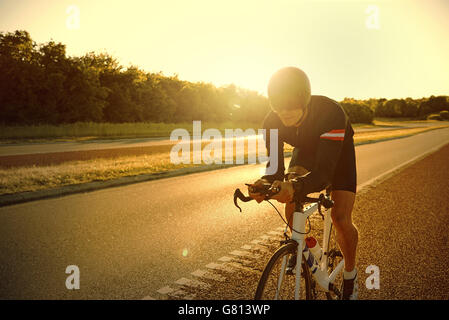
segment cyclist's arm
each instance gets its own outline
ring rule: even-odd
[[[327,117],[320,133],[319,142],[317,150],[315,165],[309,174],[301,177],[298,177],[293,180],[294,196],[297,200],[303,199],[307,194],[320,191],[330,185],[335,171],[335,168],[340,157],[347,125],[348,123],[347,117],[342,109],[336,115]]]
[[[276,180],[284,181],[285,168],[284,161],[284,154],[283,150],[284,144],[281,140],[279,135],[279,131],[278,129],[277,142],[278,149],[277,152],[277,169],[275,173],[270,175],[264,175],[261,179],[265,179],[271,183]],[[274,129],[266,122],[268,122],[267,118],[264,122],[263,128],[264,128],[266,133],[265,136],[265,143],[268,157],[270,157],[270,129]],[[266,169],[268,169],[273,163],[269,160],[267,164]]]

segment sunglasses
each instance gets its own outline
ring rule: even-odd
[[[289,111],[298,110],[302,109],[304,112],[304,109],[301,104],[296,97],[282,96],[273,96],[275,97],[270,97],[269,101],[272,110],[277,113],[280,113],[284,111]]]
[[[271,105],[271,109],[276,113],[280,113],[285,111],[302,110],[304,111],[304,109],[302,106],[294,105],[277,105],[275,106]]]

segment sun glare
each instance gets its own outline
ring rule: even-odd
[[[90,51],[107,52],[118,58],[124,66],[135,65],[149,72],[162,72],[166,75],[177,75],[184,80],[211,82],[218,86],[232,83],[265,94],[268,79],[275,70],[288,65],[301,67],[310,76],[313,94],[324,94],[340,100],[348,96],[358,98],[381,97],[418,97],[448,93],[445,84],[449,83],[449,44],[446,40],[449,35],[449,5],[441,0],[421,1],[353,1],[349,0],[329,1],[225,1],[139,1],[115,2],[102,0],[94,1],[3,1],[0,5],[0,30],[7,31],[26,29],[37,42],[46,42],[52,39],[66,44],[68,55],[82,55]]]

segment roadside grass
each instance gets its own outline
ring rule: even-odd
[[[158,155],[147,155],[135,157],[122,157],[114,159],[97,159],[85,161],[75,161],[53,166],[41,166],[23,167],[11,169],[0,169],[0,195],[30,191],[34,191],[90,182],[97,181],[103,181],[120,178],[121,177],[162,172],[178,169],[188,165],[172,165],[164,153]]]
[[[16,167],[10,168],[4,168],[0,167],[0,195],[11,194],[15,193],[40,190],[96,181],[104,181],[124,177],[145,174],[150,174],[166,172],[190,167],[207,166],[204,162],[197,164],[194,163],[193,152],[190,153],[190,163],[186,164],[182,163],[176,164],[172,163],[170,159],[170,149],[164,152],[135,156],[125,156],[109,159],[100,158],[81,161],[69,161],[57,165]],[[242,149],[237,149],[242,152],[237,153],[235,142],[232,153],[232,163],[236,163],[239,158],[243,164],[248,164],[248,145],[246,140]],[[223,165],[226,160],[226,155],[224,151],[221,156]],[[291,152],[292,146],[286,146],[285,152]],[[202,144],[201,151],[210,143],[207,142]],[[210,154],[212,160],[216,157],[213,151]],[[223,141],[221,150],[225,150],[225,145]],[[193,145],[191,142],[189,150],[193,150]],[[182,155],[180,150],[177,155]],[[252,151],[250,154],[255,155]]]
[[[193,154],[190,155],[190,164],[173,164],[170,160],[170,151],[166,149],[158,149],[162,152],[155,152],[150,154],[135,156],[122,156],[110,159],[99,158],[82,161],[70,161],[56,165],[42,166],[32,166],[13,168],[0,168],[0,195],[10,194],[54,188],[68,185],[79,184],[96,181],[104,181],[129,176],[166,172],[189,167],[205,166],[208,164],[193,164]],[[355,145],[408,136],[448,126],[446,125],[436,127],[403,129],[388,131],[356,133],[354,137]],[[233,164],[239,155],[244,158],[244,163],[248,163],[248,145],[246,140],[243,153],[237,154],[235,144],[233,148]],[[285,145],[284,152],[287,158],[293,149],[290,145]],[[202,150],[210,143],[202,143]],[[220,159],[225,162],[225,151]],[[189,150],[193,150],[192,143]],[[211,152],[212,158],[215,153]],[[224,151],[224,142],[222,146]]]
[[[440,121],[436,120],[421,120],[414,118],[375,118],[371,124],[367,124],[361,123],[352,124],[353,128],[365,129],[366,128],[377,128],[381,129],[383,128],[387,129],[393,127],[398,127],[405,126],[408,124],[423,124],[434,123],[436,124]]]
[[[40,124],[42,125],[14,126],[0,125],[0,143],[46,142],[81,141],[86,141],[100,139],[148,138],[169,137],[171,133],[174,129],[181,128],[185,129],[191,134],[193,130],[193,122],[173,123],[152,123],[148,122],[128,123],[108,123],[78,122],[73,124],[53,125]],[[376,118],[372,124],[358,123],[351,125],[355,128],[378,128],[396,126],[409,123],[421,123],[438,122],[435,120],[418,120],[411,118]],[[244,122],[215,122],[205,121],[201,123],[202,131],[209,128],[217,128],[223,135],[225,129],[235,129],[239,128],[243,130],[250,128],[259,129],[262,123]]]
[[[376,117],[374,121],[375,124],[377,122],[375,121],[382,123],[391,123],[395,124],[400,123],[414,123],[429,122],[428,120],[424,119],[415,118],[411,117],[390,117],[392,118],[384,117]]]
[[[8,126],[0,125],[0,143],[7,143],[38,142],[85,141],[99,139],[149,138],[165,137],[169,137],[172,131],[178,128],[186,129],[191,135],[193,131],[193,122],[173,123],[152,123],[148,122],[128,123],[105,123],[83,122],[78,122],[73,124],[53,125]],[[260,127],[260,123],[246,122],[219,122],[201,121],[201,130],[212,128],[217,128],[223,135],[225,129],[234,129],[239,128],[243,130]]]
[[[396,138],[402,137],[406,137],[412,135],[428,131],[448,127],[448,125],[438,125],[440,126],[425,127],[411,128],[403,129],[387,130],[371,132],[359,132],[354,135],[354,141],[356,145],[359,144],[374,142],[379,141]]]

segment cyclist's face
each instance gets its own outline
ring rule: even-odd
[[[278,115],[284,125],[288,127],[297,125],[300,120],[303,119],[305,113],[303,108],[298,99],[286,97],[281,97],[283,98],[270,99],[271,106],[273,111]]]

